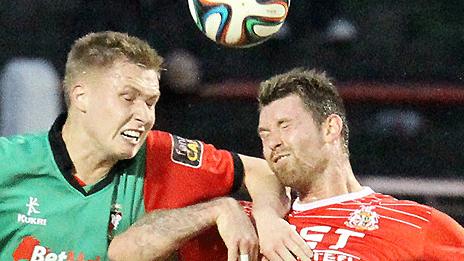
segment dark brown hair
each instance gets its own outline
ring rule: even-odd
[[[348,153],[348,147],[349,129],[347,125],[346,114],[343,101],[338,92],[331,79],[327,76],[325,72],[319,72],[314,69],[310,70],[302,68],[297,68],[285,73],[274,76],[269,79],[264,81],[260,84],[259,97],[258,97],[260,109],[274,101],[288,96],[292,94],[298,95],[304,103],[306,108],[312,115],[316,122],[320,125],[329,115],[334,114],[340,116],[343,121],[342,135],[344,148],[345,152]]]

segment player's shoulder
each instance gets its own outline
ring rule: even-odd
[[[205,149],[205,145],[202,141],[185,138],[165,131],[154,130],[149,132],[146,143],[146,149],[147,157],[161,157],[168,158],[172,161],[179,164],[197,168],[201,165],[202,156]]]
[[[179,140],[192,140],[166,131],[158,130],[151,130],[148,134],[147,139],[147,143],[150,145],[166,142],[172,144],[174,141]]]
[[[420,203],[415,201],[404,199],[399,199],[390,195],[386,194],[378,193],[374,193],[362,198],[363,202],[385,206],[389,206],[391,208],[398,209],[402,209],[407,210],[405,209],[421,210],[430,211],[431,207]]]
[[[0,155],[5,156],[11,155],[14,156],[19,156],[22,154],[30,154],[38,152],[43,149],[49,147],[48,138],[47,133],[37,133],[33,134],[16,135],[7,137],[0,137]]]
[[[380,209],[385,212],[395,213],[396,215],[400,215],[412,217],[416,217],[425,221],[430,219],[434,209],[430,206],[425,205],[412,200],[398,199],[390,195],[383,194],[379,193],[375,193],[363,198],[363,203],[376,206],[377,209]]]
[[[42,164],[49,161],[44,161],[44,158],[48,158],[51,152],[47,133],[38,133],[34,134],[17,135],[6,137],[0,137],[0,168],[3,172],[14,169],[19,168],[31,167],[36,164]]]
[[[147,139],[151,139],[162,138],[170,137],[172,134],[168,132],[160,130],[152,130],[150,131],[149,131]]]
[[[169,149],[176,149],[185,150],[185,148],[201,148],[204,146],[204,142],[197,140],[188,138],[168,132],[159,130],[153,130],[148,133],[146,142],[148,150]]]
[[[157,130],[152,130],[148,133],[147,137],[146,142],[147,147],[149,150],[155,148],[159,149],[161,147],[168,147],[172,144],[172,140],[173,134],[170,133],[165,131]]]

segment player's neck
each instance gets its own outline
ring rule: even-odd
[[[112,167],[116,164],[117,160],[115,159],[108,159],[95,145],[86,137],[85,132],[81,130],[70,121],[67,120],[62,129],[62,136],[66,146],[66,148],[74,166],[74,175],[77,175],[81,180],[87,184],[93,184],[104,178],[109,172]]]
[[[299,191],[299,199],[301,203],[307,203],[333,197],[362,190],[362,187],[356,179],[354,175],[349,160],[341,164],[332,164],[322,173],[315,178],[308,187]]]

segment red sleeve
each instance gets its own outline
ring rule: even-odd
[[[424,260],[464,260],[464,228],[457,223],[457,222],[447,215],[433,208],[431,215],[430,223],[427,227],[426,235],[424,245]]]
[[[179,261],[202,261],[206,260],[223,261],[227,261],[228,255],[227,247],[225,245],[216,227],[212,227],[199,235],[185,243],[180,249],[178,254]],[[254,222],[252,216],[252,203],[247,201],[240,201],[245,213],[252,219],[252,222]]]
[[[243,165],[238,155],[225,150],[216,149],[213,145],[207,144],[200,141],[187,139],[164,132],[160,131],[151,131],[147,137],[146,146],[146,165],[144,191],[145,210],[149,211],[162,208],[175,208],[182,207],[210,199],[216,197],[227,195],[240,187],[243,180]]]

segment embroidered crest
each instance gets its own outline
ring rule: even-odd
[[[109,239],[112,239],[114,236],[114,231],[118,229],[118,226],[123,217],[122,208],[122,206],[121,205],[116,203],[117,204],[113,204],[113,205],[110,212],[110,218],[108,228],[108,235]]]
[[[362,231],[366,230],[370,231],[375,230],[379,228],[378,223],[379,219],[379,215],[374,211],[375,207],[373,206],[361,206],[361,208],[356,210],[350,214],[349,218],[348,219],[344,224],[349,227],[354,228],[357,230],[361,230]]]

